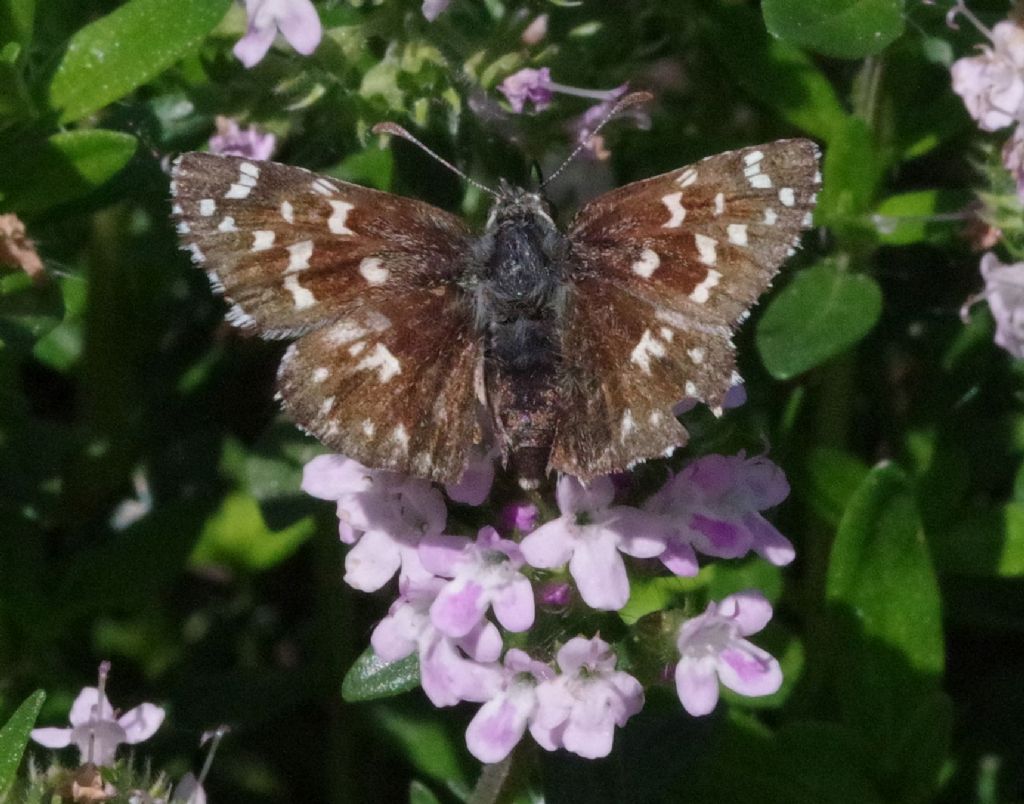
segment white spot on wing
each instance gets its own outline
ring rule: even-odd
[[[218,231],[226,233],[232,232],[236,232],[237,230],[233,216],[225,216],[218,226]]]
[[[714,211],[714,215],[717,216],[721,215],[724,211],[725,205],[725,201],[724,194],[720,192],[716,194],[714,201],[715,207]]]
[[[317,367],[314,371],[312,376],[314,383],[321,383],[327,379],[330,373],[326,367]]]
[[[237,183],[232,183],[228,191],[224,196],[225,199],[243,199],[247,198],[251,190],[251,186],[249,186]]]
[[[253,244],[250,251],[261,251],[270,249],[273,245],[275,240],[275,233],[270,230],[256,230],[253,234]]]
[[[649,248],[644,248],[639,259],[632,264],[631,268],[634,273],[646,279],[651,277],[660,265],[660,258],[658,254]]]
[[[356,370],[366,370],[379,369],[379,382],[385,383],[401,372],[401,364],[383,343],[377,343],[374,349],[356,365]]]
[[[707,265],[715,265],[717,261],[717,254],[716,252],[717,242],[714,238],[701,234],[695,234],[695,243],[698,250],[700,261]]]
[[[784,187],[779,190],[779,201],[785,206],[790,207],[795,204],[795,197],[793,189],[789,187]]]
[[[650,357],[664,357],[666,353],[665,346],[653,336],[649,330],[645,330],[640,340],[631,353],[631,361],[640,367],[643,372],[647,374],[651,374]]]
[[[389,277],[389,271],[382,266],[382,262],[379,258],[373,257],[368,257],[361,260],[358,271],[370,285],[380,285],[387,281]]]
[[[764,211],[764,224],[771,226],[776,224],[778,218],[777,214],[773,208],[767,207]]]
[[[663,224],[663,228],[678,228],[684,220],[687,212],[680,202],[683,194],[681,191],[676,193],[668,194],[662,198],[662,202],[666,207],[670,214],[670,218],[667,222]]]
[[[320,413],[323,417],[329,414],[334,404],[335,400],[335,396],[329,396],[324,399],[321,405],[320,409]]]
[[[189,225],[186,221],[179,221],[176,225],[176,231],[180,234],[187,234],[191,232],[191,229]]]
[[[293,297],[296,309],[305,309],[313,305],[316,300],[312,292],[306,288],[302,287],[296,275],[293,274],[286,276],[283,287],[291,293]]]
[[[331,326],[327,333],[327,340],[334,345],[342,345],[359,339],[368,334],[367,330],[349,321],[343,320]]]
[[[199,212],[201,216],[208,217],[213,215],[216,211],[216,202],[211,198],[200,199],[199,208]]]
[[[250,162],[242,162],[239,167],[240,173],[243,176],[249,176],[254,179],[258,179],[261,170],[254,164]]]
[[[636,429],[636,424],[631,410],[627,409],[623,415],[621,425],[621,434],[620,439],[621,443],[625,444],[628,438]]]
[[[346,226],[346,220],[349,213],[355,206],[347,202],[333,200],[329,202],[333,210],[332,214],[328,220],[328,226],[330,231],[335,234],[348,235],[356,234]]]
[[[294,223],[294,212],[293,205],[287,200],[283,200],[280,206],[280,213],[282,217],[287,223],[292,224]]]
[[[703,362],[705,355],[705,350],[701,347],[694,347],[687,350],[688,355],[695,364],[700,364]]]
[[[696,286],[689,296],[694,301],[702,304],[706,302],[710,296],[710,290],[718,284],[722,274],[713,269],[709,269],[707,276],[700,284]]]
[[[364,434],[368,437],[373,437],[375,430],[375,426],[371,419],[365,419],[362,423],[362,429]]]
[[[771,179],[767,174],[760,173],[750,177],[749,180],[750,185],[755,188],[765,189],[773,187]]]
[[[680,173],[675,182],[679,187],[686,187],[690,186],[696,182],[698,177],[696,169],[692,168],[687,168]]]
[[[748,242],[748,233],[746,224],[738,224],[734,223],[727,226],[727,232],[729,241],[736,245],[745,246]]]
[[[318,177],[312,182],[311,187],[313,191],[325,196],[331,196],[335,194],[335,189],[333,185],[323,178]]]
[[[745,154],[743,158],[745,165],[750,166],[760,162],[764,156],[763,152],[759,150],[754,150]]]
[[[312,240],[303,240],[288,246],[287,250],[289,253],[289,263],[285,273],[292,273],[303,270],[309,267],[309,260],[312,256],[314,247]]]
[[[407,453],[409,442],[409,435],[403,424],[397,425],[392,434],[392,438],[400,448],[403,453]]]
[[[698,391],[696,385],[691,381],[686,381],[684,388],[685,395],[688,397],[692,397],[696,398],[698,395]]]

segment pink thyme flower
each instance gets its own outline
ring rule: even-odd
[[[497,451],[488,452],[478,446],[472,446],[470,453],[470,458],[461,478],[456,484],[447,484],[445,488],[448,495],[453,501],[473,506],[479,506],[485,502],[492,486],[495,472],[494,461],[497,456]]]
[[[991,46],[982,46],[982,55],[957,59],[951,69],[953,90],[963,98],[967,110],[982,130],[995,131],[1020,120],[1024,101],[1024,30],[1011,21],[1001,21],[990,32],[982,27],[982,31],[990,36]]]
[[[571,132],[577,142],[585,146],[585,151],[598,161],[604,161],[611,156],[604,144],[604,138],[601,134],[593,135],[595,130],[609,115],[617,102],[628,90],[628,82],[606,92],[603,100],[586,111],[569,126]],[[650,115],[642,108],[634,107],[621,115],[633,121],[638,128],[645,130],[650,127]]]
[[[422,14],[429,22],[433,22],[442,13],[448,8],[451,0],[423,0],[421,8]]]
[[[1004,264],[990,251],[982,256],[980,270],[985,282],[985,288],[981,295],[988,303],[996,324],[995,343],[1015,357],[1019,358],[1024,357],[1024,262]]]
[[[533,45],[537,44],[545,38],[548,32],[549,15],[545,13],[539,15],[532,20],[521,33],[520,38],[523,43],[527,45]]]
[[[235,120],[222,116],[217,116],[216,121],[217,132],[209,141],[209,151],[215,154],[240,156],[255,160],[269,160],[276,147],[276,138],[274,134],[263,131],[254,125],[243,130]]]
[[[530,725],[531,736],[546,750],[565,749],[585,758],[607,757],[612,748],[615,726],[623,727],[629,718],[640,711],[644,702],[643,688],[635,678],[626,673],[615,669],[616,657],[610,646],[598,637],[590,639],[575,636],[558,651],[557,662],[562,672],[554,678],[543,680],[536,686],[537,708]]]
[[[535,614],[533,591],[529,580],[519,571],[524,561],[519,545],[510,540],[502,539],[493,527],[487,526],[480,530],[475,543],[458,536],[435,535],[424,539],[419,546],[420,561],[425,568],[436,575],[451,579],[440,591],[430,610],[432,623],[445,635],[456,638],[464,636],[481,623],[488,608],[492,607],[499,623],[511,632],[525,631],[532,626]]]
[[[592,90],[565,85],[552,81],[549,67],[537,68],[524,68],[506,77],[498,86],[499,91],[503,93],[515,113],[522,113],[527,102],[532,103],[536,111],[541,111],[550,105],[554,93],[558,93],[604,101],[617,99],[624,90],[624,86],[608,90]]]
[[[391,472],[368,469],[357,462],[340,455],[323,455],[313,459],[304,467],[302,489],[319,498],[336,500],[342,540],[355,545],[347,555],[345,581],[356,589],[369,592],[379,589],[399,570],[401,579],[424,579],[431,576],[420,564],[417,548],[421,538],[442,533],[446,522],[447,513],[443,497],[429,482]]]
[[[34,741],[49,748],[60,749],[74,743],[80,751],[80,763],[92,762],[96,765],[108,767],[113,765],[117,747],[123,743],[134,745],[150,738],[162,724],[166,713],[163,709],[151,703],[143,703],[118,717],[104,693],[106,678],[109,671],[109,662],[103,662],[100,667],[100,686],[83,688],[73,703],[69,717],[71,728],[39,728],[32,730],[31,736]]]
[[[659,556],[665,550],[665,528],[661,517],[627,506],[613,506],[614,484],[609,477],[597,477],[586,488],[575,478],[564,476],[557,483],[556,494],[561,516],[540,526],[521,542],[522,553],[530,565],[540,568],[557,568],[569,562],[569,570],[579,589],[582,598],[592,609],[619,610],[629,599],[629,584],[625,566],[619,551],[640,558]]]
[[[421,683],[425,693],[436,707],[451,706],[463,700],[485,701],[495,693],[500,675],[497,665],[492,664],[500,657],[502,645],[500,633],[492,623],[482,620],[466,634],[457,639],[449,638],[433,625],[429,609],[444,585],[443,579],[431,578],[427,581],[403,582],[400,596],[392,606],[387,617],[380,622],[371,635],[371,644],[377,656],[387,662],[397,661],[415,652],[419,654]]]
[[[503,671],[498,686],[493,695],[478,711],[467,728],[466,740],[470,753],[482,762],[493,763],[503,760],[521,739],[538,706],[537,687],[539,682],[553,679],[555,674],[549,666],[533,659],[520,649],[511,649],[505,654]]]
[[[539,511],[535,505],[527,503],[508,503],[502,509],[499,518],[500,524],[503,531],[508,532],[515,530],[525,534],[536,528]]]
[[[279,31],[293,48],[302,55],[310,55],[319,45],[322,35],[322,27],[317,12],[310,0],[245,0],[248,22],[247,33],[235,44],[234,53],[247,68],[253,67],[264,58]]]
[[[752,697],[773,694],[782,684],[782,671],[776,659],[744,638],[762,630],[772,617],[772,606],[758,591],[747,591],[728,596],[718,603],[710,602],[703,614],[688,620],[681,626],[677,640],[677,647],[681,657],[675,669],[676,688],[681,702],[688,713],[695,716],[706,715],[715,708],[719,694],[718,681],[739,694]]]
[[[692,548],[708,555],[737,559],[752,550],[772,563],[780,566],[790,563],[796,555],[791,543],[758,512],[776,505],[788,496],[789,486],[780,468],[762,456],[748,459],[742,452],[735,456],[708,455],[694,461],[664,485],[645,505],[645,510],[663,515],[676,526],[662,560],[675,574],[692,575],[696,571]]]

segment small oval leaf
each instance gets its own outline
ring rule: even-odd
[[[342,698],[350,703],[390,697],[415,689],[420,684],[418,656],[413,654],[403,659],[389,663],[383,661],[373,652],[372,648],[367,648],[350,668],[342,683]]]
[[[84,27],[73,36],[50,84],[49,97],[51,107],[60,113],[60,122],[77,120],[102,108],[158,75],[197,46],[225,15],[231,0],[131,0],[104,17]]]
[[[6,207],[24,215],[37,213],[87,194],[100,186],[117,174],[131,159],[137,149],[137,141],[130,135],[120,132],[100,129],[56,133],[43,143],[31,142],[32,147],[12,155],[11,159],[0,164],[0,194]]]
[[[793,44],[835,57],[855,59],[879,52],[901,35],[904,27],[904,12],[902,0],[764,0],[762,8],[767,28],[773,35]]]
[[[29,696],[14,713],[0,731],[0,795],[9,788],[20,764],[31,732],[46,696],[45,691],[39,690]]]
[[[803,271],[771,301],[757,327],[756,343],[765,366],[775,378],[785,380],[824,363],[858,342],[874,327],[881,313],[882,295],[878,285],[868,276],[843,273],[828,265],[818,265]]]

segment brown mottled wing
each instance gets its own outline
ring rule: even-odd
[[[570,229],[574,270],[565,319],[561,396],[563,404],[551,457],[551,468],[584,478],[622,469],[641,460],[660,455],[686,442],[686,433],[670,411],[686,395],[717,407],[736,379],[731,335],[799,242],[801,232],[809,226],[820,180],[817,145],[807,140],[786,140],[716,155],[681,170],[637,182],[601,196],[583,208]]]
[[[175,216],[182,243],[232,305],[229,320],[237,326],[255,331],[267,338],[290,337],[320,326],[335,318],[338,311],[370,289],[385,289],[392,294],[415,292],[451,283],[465,260],[470,234],[459,218],[424,203],[318,175],[294,166],[200,153],[186,153],[176,162],[172,190]]]
[[[304,169],[232,157],[193,153],[184,155],[174,167],[173,201],[181,241],[232,305],[228,320],[268,338],[301,337],[289,348],[279,370],[279,391],[284,407],[298,424],[332,448],[365,464],[442,481],[456,481],[461,475],[470,445],[479,440],[475,378],[483,355],[468,306],[456,284],[470,248],[470,235],[460,220],[427,204],[312,174]]]
[[[373,290],[343,318],[301,338],[289,348],[279,368],[278,385],[286,411],[327,446],[372,467],[387,468],[442,482],[457,482],[464,469],[469,446],[481,440],[473,388],[481,353],[469,312],[454,289],[440,289],[415,300],[410,296],[395,298]]]

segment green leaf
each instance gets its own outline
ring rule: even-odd
[[[812,448],[808,456],[799,488],[818,514],[831,524],[837,524],[846,508],[849,500],[864,480],[869,470],[860,460],[842,450],[824,447]]]
[[[135,138],[125,133],[100,129],[56,133],[42,143],[29,140],[27,146],[0,164],[0,198],[5,206],[21,214],[38,213],[86,194],[98,188],[124,168],[136,151],[137,145]]]
[[[712,52],[719,55],[722,66],[760,102],[774,108],[784,119],[808,133],[826,141],[830,140],[834,129],[847,115],[830,81],[802,51],[786,43],[769,37],[755,11],[739,6],[718,11],[709,31]]]
[[[36,0],[0,0],[0,44],[12,41],[24,45],[30,41],[34,25]]]
[[[968,193],[937,190],[923,190],[893,195],[883,200],[875,210],[873,218],[880,243],[887,245],[905,245],[918,242],[941,242],[951,240],[957,232],[958,221],[940,221],[935,217],[944,213],[955,213],[964,208],[970,200]]]
[[[20,764],[31,732],[47,694],[43,690],[38,690],[27,698],[14,713],[0,731],[0,796],[10,787]]]
[[[418,658],[416,654],[394,662],[385,662],[378,657],[371,648],[367,648],[354,663],[345,676],[342,686],[342,698],[349,702],[356,702],[391,697],[412,690],[419,686],[419,671]]]
[[[835,57],[856,59],[879,52],[901,35],[904,25],[903,0],[763,0],[762,9],[768,30],[774,35],[793,44]]]
[[[882,174],[880,161],[869,126],[861,118],[849,117],[834,129],[834,136],[826,151],[822,169],[823,181],[815,216],[817,222],[834,227],[853,224],[862,225],[859,219],[872,208]]]
[[[929,534],[937,565],[945,573],[958,575],[995,576],[1011,578],[1024,577],[1024,503],[1011,502],[1000,507],[974,511],[954,527]]]
[[[306,517],[279,530],[273,530],[267,525],[257,500],[251,495],[241,492],[235,492],[225,497],[219,510],[208,519],[191,559],[192,564],[224,564],[256,570],[268,569],[280,563],[293,554],[316,531],[312,517]]]
[[[409,804],[441,804],[441,802],[427,786],[418,780],[413,780],[410,785],[409,798]]]
[[[84,27],[73,36],[50,84],[49,99],[51,107],[60,113],[60,122],[74,121],[88,115],[121,98],[158,75],[193,50],[223,18],[231,0],[130,0],[106,16]]]
[[[450,786],[465,786],[469,780],[467,757],[463,735],[437,717],[434,709],[424,710],[420,713],[412,713],[391,708],[379,707],[374,713],[378,729],[399,745],[400,755],[421,773]]]
[[[851,500],[841,521],[829,563],[825,592],[829,605],[832,672],[842,719],[859,730],[867,743],[874,747],[883,776],[898,774],[892,758],[904,739],[906,726],[924,700],[935,692],[945,663],[939,590],[914,498],[904,473],[893,465],[883,464],[872,470]]]
[[[0,343],[14,346],[29,347],[37,340],[60,323],[64,312],[63,302],[59,287],[53,282],[36,283],[27,274],[19,272],[0,276]]]
[[[785,380],[822,364],[840,354],[861,340],[875,325],[881,313],[882,294],[874,280],[867,276],[845,273],[825,264],[803,270],[772,300],[758,324],[756,335],[756,343],[764,365],[775,378]]]

